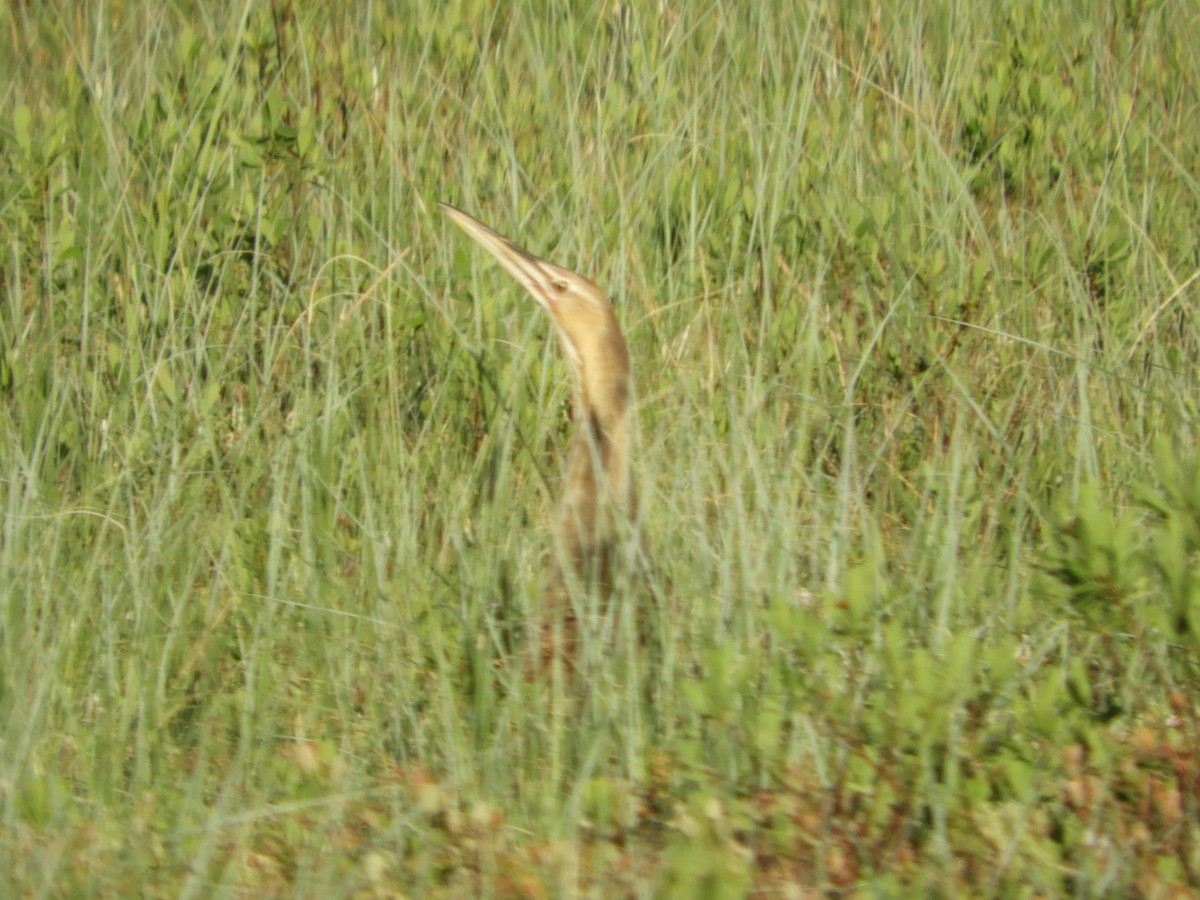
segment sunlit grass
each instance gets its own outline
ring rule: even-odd
[[[1130,3],[1087,14],[1054,3],[891,12],[855,7],[486,5],[333,9],[252,2],[231,5],[11,4],[0,15],[0,504],[0,872],[14,895],[141,894],[738,895],[753,888],[910,894],[1147,894],[1196,889],[1200,871],[1196,778],[1200,517],[1195,439],[1200,141],[1197,20],[1164,3]],[[588,640],[580,687],[530,680],[522,663],[544,567],[570,393],[559,349],[531,301],[448,230],[433,201],[448,200],[610,289],[636,365],[638,461],[650,570],[617,604],[640,610],[642,627]]]

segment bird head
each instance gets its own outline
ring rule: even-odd
[[[596,417],[606,429],[624,415],[628,405],[630,386],[630,366],[628,352],[608,298],[592,281],[573,271],[536,257],[473,217],[450,205],[441,203],[440,207],[464,232],[490,253],[533,298],[549,317],[562,342],[587,414]]]

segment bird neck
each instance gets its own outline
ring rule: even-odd
[[[627,349],[614,320],[612,329],[600,340],[577,337],[567,345],[574,349],[574,378],[573,439],[567,463],[566,486],[561,506],[562,530],[578,552],[587,555],[587,547],[612,540],[618,519],[632,519],[636,511],[629,451],[632,402],[632,382]]]
[[[629,456],[631,407],[631,382],[628,365],[589,367],[586,363],[575,368],[576,379],[573,413],[573,439],[566,465],[564,493],[561,500],[557,536],[559,559],[551,579],[552,590],[565,575],[560,563],[568,561],[575,574],[605,582],[609,579],[613,553],[623,529],[637,519],[637,502]]]
[[[611,394],[606,402],[597,403],[594,396],[581,389],[576,392],[573,420],[574,436],[568,466],[577,485],[581,482],[588,484],[597,505],[612,510],[628,510],[631,502],[631,477],[628,452],[629,428],[628,385]]]

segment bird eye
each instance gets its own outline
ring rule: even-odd
[[[556,281],[551,283],[553,288],[557,293],[566,293],[568,286],[565,281]]]

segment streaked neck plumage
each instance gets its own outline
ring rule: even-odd
[[[637,506],[630,464],[632,381],[628,350],[607,296],[589,279],[528,253],[478,220],[446,204],[440,204],[453,221],[486,250],[526,289],[552,321],[571,367],[574,382],[573,437],[567,459],[548,594],[560,594],[571,580],[611,587],[613,557],[623,524],[636,518]]]

